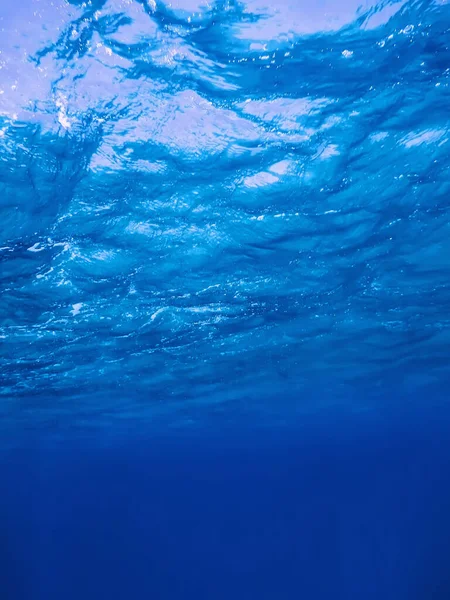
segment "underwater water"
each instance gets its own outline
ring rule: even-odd
[[[449,598],[450,456],[450,7],[449,1],[297,0],[173,0],[0,0],[0,599],[120,598],[199,599]]]

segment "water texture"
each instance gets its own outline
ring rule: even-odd
[[[154,0],[0,0],[0,600],[331,600],[449,600],[450,415],[448,397],[450,378],[450,5],[447,1],[275,0],[176,0],[171,3]]]
[[[446,1],[354,2],[183,0],[167,3],[153,0],[27,1],[14,3],[2,1],[0,15],[0,363],[2,428],[22,426],[59,429],[164,420],[180,427],[218,416],[222,423],[248,415],[259,423],[339,407],[358,412],[414,398],[435,403],[445,398],[450,380],[449,348],[450,334],[450,138],[450,5]]]

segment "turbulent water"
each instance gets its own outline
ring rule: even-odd
[[[277,1],[123,0],[3,2],[0,13],[0,283],[0,414],[4,428],[21,426],[53,429],[163,420],[179,426],[217,417],[224,422],[249,415],[256,423],[335,408],[358,411],[413,399],[424,403],[444,400],[450,379],[449,351],[450,301],[450,90],[450,5],[446,2]]]

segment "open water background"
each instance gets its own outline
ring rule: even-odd
[[[448,542],[450,538],[449,428],[450,336],[450,164],[449,157],[450,5],[445,1],[264,1],[46,0],[0,1],[0,597],[8,600],[117,598],[194,599],[450,598]]]

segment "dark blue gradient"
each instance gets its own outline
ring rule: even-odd
[[[211,431],[138,440],[94,448],[69,439],[60,449],[36,447],[2,453],[1,472],[5,487],[0,501],[2,525],[1,564],[4,598],[31,598],[39,600],[141,597],[162,599],[294,598],[445,599],[450,592],[449,570],[450,502],[450,444],[448,440],[449,415],[439,412],[431,419],[423,413],[390,415],[389,421],[364,417],[336,421],[334,431],[312,420],[295,431]]]

